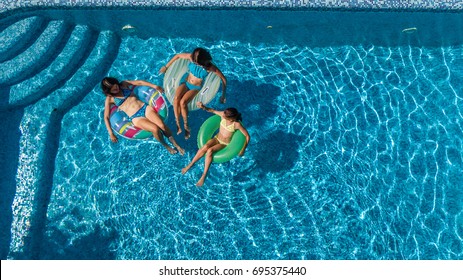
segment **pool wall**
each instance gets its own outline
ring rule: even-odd
[[[20,8],[26,8],[43,6],[52,7],[120,7],[127,6],[145,8],[143,7],[164,8],[188,8],[192,7],[215,8],[267,8],[290,9],[310,8],[313,9],[358,9],[417,10],[463,10],[463,1],[457,0],[434,1],[426,0],[411,0],[407,1],[393,0],[379,0],[375,1],[367,0],[281,0],[277,1],[259,0],[223,0],[219,1],[205,0],[201,1],[197,0],[109,0],[41,0],[34,1],[14,0],[3,0],[0,4],[0,13]]]

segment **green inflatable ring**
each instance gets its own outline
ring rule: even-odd
[[[228,145],[223,149],[213,154],[213,162],[218,163],[223,163],[228,161],[237,156],[245,144],[247,140],[241,131],[237,130],[233,135],[229,145]],[[197,140],[198,148],[203,147],[207,141],[211,139],[215,132],[219,129],[220,125],[221,117],[217,115],[214,115],[207,119],[201,126],[199,130]]]

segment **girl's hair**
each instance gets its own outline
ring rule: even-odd
[[[242,121],[242,117],[241,115],[236,108],[228,108],[224,110],[224,116],[227,118],[231,119],[235,121]]]
[[[212,67],[212,57],[208,51],[206,49],[202,48],[197,48],[192,52],[191,57],[192,61],[206,68],[209,68],[211,65]]]
[[[115,78],[111,77],[105,77],[101,82],[101,87],[103,91],[103,93],[107,95],[111,95],[111,89],[115,84],[120,85],[119,81]]]

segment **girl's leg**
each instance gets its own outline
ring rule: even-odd
[[[146,118],[138,117],[139,118],[134,118],[132,121],[134,125],[144,130],[150,131],[157,140],[169,151],[169,153],[173,154],[177,153],[177,151],[169,146],[165,141],[162,133],[159,127],[155,124]]]
[[[205,165],[203,173],[196,185],[197,186],[199,187],[203,185],[205,180],[210,166],[212,162],[213,156],[214,153],[226,147],[226,145],[220,144],[216,144],[207,150],[205,158]]]
[[[176,90],[173,102],[174,103],[173,105],[174,113],[177,129],[177,135],[181,133],[182,131],[181,127],[180,126],[179,117],[181,113],[181,111],[180,102],[185,93],[189,90],[188,89],[185,84],[186,83],[183,83],[179,85],[179,86]]]
[[[180,104],[181,114],[183,118],[185,131],[185,139],[188,139],[190,136],[190,129],[188,123],[188,105],[194,97],[198,94],[199,90],[188,90],[183,96],[180,101]]]
[[[161,129],[163,133],[176,148],[182,156],[183,154],[184,156],[184,149],[180,147],[173,137],[172,132],[169,127],[165,124],[161,117],[158,114],[152,107],[148,106],[146,107],[145,114],[146,118],[153,123],[160,129]]]
[[[200,148],[192,160],[187,166],[182,169],[182,174],[185,174],[198,160],[206,154],[207,150],[218,143],[216,139],[215,138],[211,138],[213,139],[208,140],[204,146]]]

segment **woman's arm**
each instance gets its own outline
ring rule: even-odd
[[[136,86],[147,86],[155,89],[162,93],[164,90],[163,88],[159,86],[149,82],[141,80],[134,80],[130,81],[124,81],[126,82]]]
[[[197,107],[211,113],[218,115],[222,117],[223,113],[223,111],[219,111],[215,110],[212,108],[207,107],[201,102],[197,102]]]
[[[168,67],[176,60],[180,58],[185,59],[190,59],[191,57],[191,53],[178,53],[180,54],[176,54],[166,65],[162,66],[160,70],[159,69],[159,73],[164,73],[166,72]]]
[[[226,78],[219,68],[214,65],[213,65],[211,69],[211,72],[213,72],[218,76],[219,76],[222,81],[222,95],[220,98],[220,102],[222,103],[226,103],[226,92],[227,80]]]
[[[112,97],[107,96],[105,102],[104,119],[106,127],[108,131],[108,133],[112,142],[117,142],[118,140],[111,128],[110,121],[110,105],[113,103],[112,98]]]
[[[239,154],[239,156],[243,156],[246,149],[250,140],[250,136],[246,128],[239,122],[235,122],[235,124],[236,128],[242,132],[246,139],[246,141],[244,145]]]

